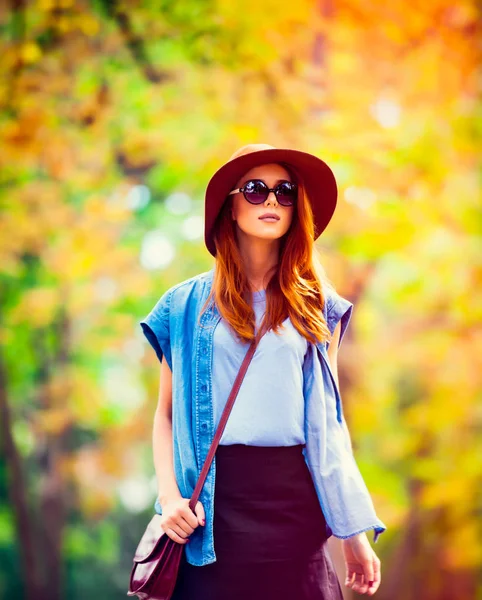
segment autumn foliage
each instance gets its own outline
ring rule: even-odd
[[[210,175],[243,143],[260,142],[312,151],[332,165],[339,184],[338,208],[330,225],[318,242],[327,272],[340,292],[355,303],[352,323],[340,351],[340,383],[357,459],[387,532],[374,548],[383,562],[379,600],[470,600],[481,594],[482,544],[481,518],[482,458],[480,398],[482,364],[480,231],[480,6],[473,1],[385,2],[299,0],[293,3],[235,0],[170,2],[37,0],[4,2],[0,8],[0,441],[0,597],[48,600],[120,597],[125,591],[134,548],[152,510],[156,491],[151,453],[152,418],[157,397],[158,363],[142,338],[138,323],[167,287],[212,266],[202,238],[203,196]]]

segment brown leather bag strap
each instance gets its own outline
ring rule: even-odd
[[[219,443],[226,425],[229,415],[231,411],[250,362],[254,354],[259,341],[266,331],[267,327],[264,319],[262,324],[251,344],[243,361],[222,414],[211,445],[189,504],[189,506],[193,512],[196,505]]]

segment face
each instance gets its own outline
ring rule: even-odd
[[[270,192],[265,201],[258,205],[253,205],[246,200],[242,192],[238,192],[233,196],[231,215],[236,222],[239,236],[247,238],[258,238],[266,240],[275,240],[281,238],[288,230],[292,221],[295,205],[285,206],[279,204],[274,192]],[[232,188],[236,189],[242,187],[244,183],[251,179],[262,179],[269,188],[275,188],[280,181],[292,181],[289,172],[281,165],[274,163],[257,166],[246,172]],[[263,220],[259,218],[267,213],[272,213],[280,218],[278,220]]]

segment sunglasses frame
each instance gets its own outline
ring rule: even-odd
[[[282,206],[292,206],[296,203],[297,195],[294,199],[290,204],[284,204],[279,200],[277,192],[278,187],[284,183],[288,183],[293,186],[296,192],[298,191],[298,187],[296,183],[287,180],[281,181],[273,188],[269,188],[267,184],[261,179],[257,178],[253,178],[245,182],[243,186],[234,190],[230,191],[228,195],[234,194],[240,192],[242,192],[245,199],[251,204],[255,205],[259,205],[265,202],[271,192],[275,194],[278,203]],[[253,202],[246,197],[245,186],[252,181],[260,182],[266,187],[267,193],[266,198],[259,203]]]

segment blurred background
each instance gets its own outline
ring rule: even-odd
[[[339,356],[340,386],[357,460],[379,515],[388,528],[373,548],[383,563],[379,600],[469,600],[482,598],[482,341],[480,151],[482,134],[481,85],[481,4],[475,0],[410,2],[236,0],[130,1],[13,0],[0,2],[0,443],[0,598],[34,600],[117,600],[125,597],[134,550],[152,513],[157,489],[150,445],[158,389],[159,362],[143,337],[139,323],[167,288],[214,265],[203,241],[204,194],[209,178],[240,145],[259,142],[313,152],[332,166],[339,184],[339,202],[334,218],[317,243],[328,275],[339,292],[356,304]],[[344,589],[344,570],[338,539],[329,542]]]

